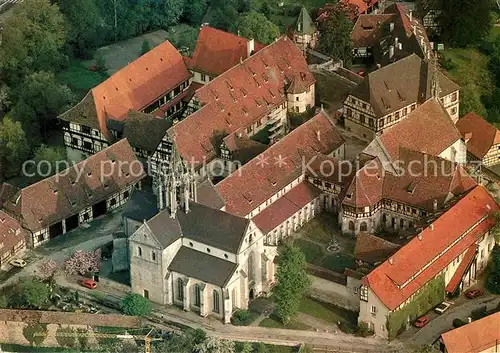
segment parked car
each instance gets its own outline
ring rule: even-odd
[[[83,286],[90,289],[95,289],[97,285],[95,281],[90,279],[86,279],[88,280],[83,280],[80,282],[82,286]]]
[[[435,312],[439,314],[441,314],[448,310],[452,303],[445,301],[444,301],[435,308],[434,311]]]
[[[420,328],[421,328],[427,325],[430,320],[428,316],[422,316],[415,321],[414,326]]]
[[[25,261],[21,259],[15,259],[11,261],[10,260],[10,265],[15,266],[13,267],[23,268],[27,265],[26,261]]]
[[[482,296],[484,293],[484,292],[478,289],[473,289],[466,292],[465,295],[467,298],[472,299]]]

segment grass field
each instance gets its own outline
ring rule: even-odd
[[[308,326],[295,319],[290,320],[290,321],[286,326],[280,321],[278,317],[273,314],[271,314],[269,318],[266,318],[261,321],[259,325],[260,327],[288,329],[303,330],[311,330],[311,327]]]
[[[300,311],[306,314],[329,323],[336,323],[340,321],[345,323],[353,328],[357,326],[357,315],[355,312],[344,309],[331,304],[320,302],[305,296],[301,302]]]
[[[87,66],[80,61],[74,60],[70,62],[69,67],[65,70],[58,73],[56,77],[58,80],[60,82],[68,85],[77,95],[79,99],[83,98],[88,91],[102,82],[108,78],[108,75],[104,73],[91,71]]]

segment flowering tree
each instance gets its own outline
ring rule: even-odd
[[[39,265],[37,271],[37,277],[41,280],[43,281],[48,279],[54,276],[55,273],[57,268],[57,263],[53,260],[47,260]]]
[[[72,275],[81,274],[79,275],[84,275],[90,272],[98,272],[100,267],[101,254],[101,250],[99,249],[93,251],[87,252],[80,250],[76,251],[72,256],[65,261],[65,268],[66,272]]]

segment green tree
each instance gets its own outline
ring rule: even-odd
[[[75,334],[77,332],[70,327],[59,327],[56,332],[55,337],[59,345],[63,347],[67,347],[71,348],[76,346],[77,344],[77,340]]]
[[[209,337],[201,343],[196,346],[196,351],[199,353],[235,353],[235,345],[234,341],[224,340],[214,337]]]
[[[74,100],[74,95],[68,86],[58,83],[55,78],[54,74],[50,72],[40,71],[27,76],[23,82],[22,88],[19,93],[19,104],[20,102],[32,108],[38,123],[43,129],[45,135],[47,123],[51,120],[56,118],[59,114],[70,108]],[[28,121],[29,125],[34,121]]]
[[[268,353],[268,351],[269,351],[267,347],[263,342],[259,342],[256,347],[256,353]]]
[[[500,212],[496,212],[494,215],[495,224],[494,225],[491,231],[493,234],[495,238],[496,243],[500,243]]]
[[[292,245],[287,245],[280,251],[278,267],[276,274],[277,285],[272,289],[275,296],[276,309],[276,313],[283,323],[287,324],[290,320],[297,312],[302,298],[310,286],[311,282],[307,274],[306,269],[307,265],[305,256],[298,247]]]
[[[214,7],[212,4],[212,8],[214,9],[212,21],[210,24],[216,28],[227,31],[231,29],[235,24],[238,20],[238,11],[233,5],[229,4],[225,4],[220,7]]]
[[[40,162],[47,164],[47,161],[50,165],[50,167],[47,165],[48,170],[46,175],[44,170],[44,177],[52,175],[63,170],[68,166],[65,162],[63,165],[59,166],[59,162],[66,161],[67,159],[67,153],[65,148],[61,147],[51,147],[44,145],[40,145],[35,151],[34,160],[37,165],[41,165]]]
[[[193,25],[200,25],[207,10],[208,6],[208,0],[186,0],[183,14],[183,18],[189,23]]]
[[[96,4],[95,0],[59,0],[59,7],[65,18],[67,23],[67,30],[68,36],[67,41],[75,55],[81,58],[87,59],[91,58],[93,52],[102,42],[103,19]]]
[[[438,18],[438,21],[442,29],[441,38],[446,42],[455,47],[466,47],[471,45],[476,46],[487,36],[492,25],[492,21],[490,13],[492,9],[492,1],[488,0],[435,0],[437,3],[436,8],[442,9]]]
[[[244,342],[241,344],[241,348],[239,352],[244,353],[251,353],[253,352],[253,348],[251,343],[249,342]]]
[[[280,32],[278,27],[272,22],[267,19],[263,14],[251,11],[240,16],[237,22],[236,27],[240,34],[245,37],[254,39],[262,43],[267,44],[272,43],[276,38],[280,36]]]
[[[352,64],[352,43],[350,35],[353,25],[352,21],[348,19],[343,11],[337,11],[332,13],[322,25],[321,28],[321,35],[318,44],[318,51],[330,56],[335,59],[343,60],[345,66],[348,67]]]
[[[486,282],[486,286],[488,290],[495,294],[500,294],[500,248],[497,244],[493,250],[491,254],[490,262],[488,270],[488,274]]]
[[[66,33],[64,19],[57,5],[52,5],[49,0],[30,0],[17,4],[12,15],[3,23],[2,39],[0,47],[0,69],[8,83],[17,84],[20,77],[39,70],[55,70],[61,67],[65,61],[62,51],[66,38]]]
[[[0,308],[4,309],[9,307],[8,306],[9,302],[7,296],[3,295],[1,295],[0,298]]]
[[[162,345],[158,347],[158,352],[165,353],[177,352],[178,353],[192,353],[197,346],[202,344],[206,339],[206,333],[201,329],[193,329],[189,328],[181,334],[174,334],[169,337]]]
[[[20,283],[20,292],[23,299],[26,304],[31,307],[37,308],[41,308],[48,302],[49,296],[49,289],[47,285],[36,280],[31,278],[27,279],[23,279]]]
[[[0,112],[7,112],[10,107],[12,103],[10,99],[10,90],[8,86],[4,84],[0,84]]]
[[[140,295],[135,293],[128,293],[123,299],[121,303],[121,307],[122,311],[125,315],[136,316],[146,316],[150,314],[152,309],[151,304],[147,299]]]
[[[0,171],[2,178],[14,175],[19,172],[21,165],[29,153],[29,149],[25,134],[20,123],[12,120],[9,116],[5,116],[0,123]]]
[[[23,328],[23,335],[30,343],[30,345],[40,346],[43,342],[47,336],[48,332],[46,324],[37,324],[39,323],[33,324],[31,323],[29,324]]]

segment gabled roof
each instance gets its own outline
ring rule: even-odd
[[[209,207],[220,210],[224,207],[224,202],[217,190],[210,179],[207,179],[200,183],[196,185],[196,198],[197,196],[196,202]]]
[[[496,129],[496,127],[489,123],[480,116],[473,112],[467,114],[458,120],[456,126],[466,141],[468,151],[481,160],[485,156],[492,146],[500,143],[500,131]]]
[[[375,47],[383,36],[388,24],[393,20],[394,14],[373,14],[367,15],[363,14],[358,17],[351,32],[351,38],[354,48],[365,47]]]
[[[399,249],[400,245],[392,243],[374,235],[369,234],[365,233],[361,233],[357,235],[354,253],[354,257],[358,260],[372,264],[376,264],[377,263],[385,260]]]
[[[137,148],[153,153],[155,152],[158,146],[164,137],[167,131],[172,125],[171,121],[166,119],[157,117],[153,115],[134,111],[130,111],[127,115],[124,125],[123,137],[127,138],[131,146]]]
[[[19,242],[24,241],[28,235],[26,230],[22,228],[20,224],[17,220],[13,218],[3,211],[0,211],[0,258],[3,258],[4,255],[13,251],[15,246],[19,244]],[[4,265],[4,263],[1,264]]]
[[[293,30],[295,34],[303,35],[304,34],[308,34],[312,35],[312,34],[316,33],[317,29],[309,14],[308,10],[303,6],[302,6],[299,14],[293,26]]]
[[[382,200],[383,195],[384,177],[384,170],[382,164],[378,158],[373,158],[356,171],[355,177],[351,181],[345,193],[345,196],[342,203],[344,204],[356,207],[365,207],[374,205]]]
[[[268,146],[260,142],[251,139],[247,137],[240,137],[235,134],[231,134],[226,137],[223,141],[228,150],[231,152],[231,157],[233,161],[238,161],[242,164],[245,164],[252,159],[258,155],[266,150]]]
[[[252,54],[266,46],[254,41],[254,49],[250,54],[248,51],[251,41],[246,38],[205,25],[201,28],[192,57],[186,62],[191,70],[204,73],[213,76],[218,76],[246,59]]]
[[[401,147],[437,156],[451,146],[457,141],[461,139],[460,133],[454,124],[447,112],[440,103],[433,98],[419,106],[404,119],[386,131],[382,135],[377,138],[384,147],[392,161],[397,161],[399,157],[399,151]]]
[[[226,203],[226,211],[244,217],[299,176],[303,172],[302,167],[303,160],[308,161],[318,154],[330,154],[345,142],[336,129],[334,125],[324,113],[321,112],[314,117],[294,130],[282,139],[271,146],[264,152],[249,162],[215,186]]]
[[[500,208],[484,187],[477,186],[444,213],[428,227],[363,279],[363,284],[369,286],[375,294],[389,310],[395,310],[423,286],[437,275],[488,231],[492,228],[495,222],[493,216]]]
[[[147,221],[146,225],[161,244],[165,248],[181,237],[185,237],[229,252],[236,253],[240,247],[249,224],[250,220],[232,215],[228,213],[194,202],[190,202],[189,209],[187,213],[182,209],[177,210],[174,218],[172,218],[168,209],[163,210],[154,217]]]
[[[297,74],[305,85],[312,86],[315,81],[300,50],[286,37],[282,37],[223,74],[197,90],[195,96],[202,103],[202,108],[169,129],[168,133],[176,145],[180,154],[186,162],[198,166],[205,160],[209,161],[216,157],[223,138],[233,133],[244,135],[246,127],[256,122],[267,115],[286,101],[285,92],[285,87]]]
[[[413,54],[384,67],[383,67],[368,74],[364,79],[351,93],[353,96],[357,97],[366,102],[370,103],[376,115],[381,116],[391,113],[413,103],[422,103],[430,98],[430,86],[432,73],[430,65],[421,59],[417,55]],[[441,89],[440,96],[443,97],[454,92],[459,90],[459,86],[454,83],[439,71],[439,85]]]
[[[458,328],[449,331],[442,334],[441,337],[446,348],[446,353],[476,353],[485,352],[499,343],[500,339],[500,312],[498,312]]]
[[[141,180],[145,175],[142,165],[137,159],[127,140],[123,139],[107,148],[91,156],[87,159],[62,172],[26,187],[22,189],[8,201],[4,203],[4,208],[10,213],[20,218],[23,226],[33,232],[40,230],[77,213],[85,208],[97,203],[116,193],[124,188]]]
[[[238,266],[238,264],[189,248],[183,245],[179,250],[170,264],[168,269],[199,280],[208,283],[213,284],[220,287],[224,287],[231,278]]]
[[[124,120],[130,110],[139,111],[143,109],[160,97],[190,78],[191,74],[188,70],[181,55],[169,41],[165,41],[115,73],[105,81],[93,88],[79,104],[61,115],[60,119],[81,124],[99,129],[107,136],[107,130],[106,119],[111,118],[118,120]]]

